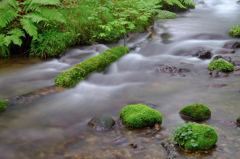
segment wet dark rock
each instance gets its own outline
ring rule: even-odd
[[[206,34],[202,33],[204,34],[199,34],[194,36],[193,38],[195,39],[206,40],[222,40],[227,39],[221,35],[215,34]]]
[[[179,148],[176,148],[175,144],[173,142],[169,141],[162,141],[161,143],[162,147],[166,150],[166,158],[172,159],[176,157],[178,149]]]
[[[181,73],[190,72],[189,69],[185,68],[180,68],[175,66],[167,65],[162,65],[158,66],[155,70],[155,72],[170,73]]]
[[[220,54],[234,54],[235,52],[236,51],[232,49],[230,50],[226,51],[228,50],[219,51]]]
[[[240,48],[240,42],[232,41],[233,42],[229,42],[224,45],[223,48],[232,49]]]
[[[218,59],[223,60],[224,60],[230,63],[232,62],[232,58],[228,56],[223,56],[219,55],[217,56],[216,56],[212,59],[215,60],[220,60]]]
[[[192,51],[192,56],[199,57],[197,58],[204,59],[211,59],[212,55],[213,54],[209,51],[211,50],[204,50],[206,49],[199,47],[201,48],[198,48]]]
[[[234,61],[231,63],[235,66],[240,66],[240,61]]]
[[[240,0],[236,2],[238,3],[239,4],[240,4]]]
[[[93,118],[89,121],[88,125],[92,127],[98,131],[103,131],[111,129],[115,124],[115,122],[110,116],[104,115],[100,115],[98,116]]]
[[[132,148],[136,149],[138,146],[136,143],[131,143],[128,145]]]
[[[218,69],[217,69],[215,70],[214,70],[209,73],[212,78],[219,78],[226,77],[229,75],[227,74],[222,71]]]

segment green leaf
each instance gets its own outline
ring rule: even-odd
[[[5,45],[8,46],[11,44],[12,41],[15,45],[17,45],[21,46],[22,42],[21,37],[25,37],[25,36],[24,32],[20,29],[18,28],[14,28],[16,29],[13,29],[7,32],[7,34],[10,36],[6,36],[5,39]]]
[[[37,30],[38,30],[36,26],[35,27],[34,23],[29,19],[24,18],[20,20],[22,25],[22,27],[29,35],[33,37],[33,36],[37,36],[38,34]]]
[[[40,13],[36,12],[32,13],[30,13],[24,16],[24,18],[31,19],[31,21],[35,23],[39,23],[41,21],[47,21],[48,23],[48,20],[46,18],[42,17],[42,15]]]
[[[15,9],[9,6],[8,6],[2,10],[0,10],[0,27],[3,28],[7,26],[7,24],[8,24],[12,21],[17,17],[19,16],[15,11]]]
[[[51,21],[55,21],[66,24],[66,20],[62,14],[56,9],[44,8],[39,8],[38,11],[40,11],[41,15],[45,18]]]

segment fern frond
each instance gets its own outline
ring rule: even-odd
[[[34,23],[29,19],[24,18],[20,20],[22,25],[22,27],[31,37],[39,35],[38,34],[37,30],[38,30],[36,26],[35,27]]]
[[[0,57],[6,57],[10,55],[10,52],[8,48],[5,44],[5,35],[1,34],[0,35]]]
[[[15,0],[3,0],[2,3],[8,4],[14,8],[15,10],[19,11],[22,9],[19,7],[19,3]],[[2,4],[1,3],[1,5],[2,5]]]
[[[63,15],[56,9],[42,8],[40,8],[38,9],[43,17],[51,21],[55,21],[66,24],[66,21]]]
[[[21,46],[22,42],[21,37],[25,37],[25,36],[24,32],[20,29],[18,28],[14,28],[16,29],[13,29],[7,32],[8,36],[5,37],[5,45],[8,46],[11,44],[12,41],[15,45],[17,45]]]
[[[37,12],[32,12],[34,13],[30,13],[24,16],[25,18],[30,19],[31,19],[31,21],[35,23],[39,23],[41,21],[47,21],[48,23],[48,20],[46,18],[42,17],[42,15],[41,14]]]
[[[31,10],[35,10],[36,8],[36,6],[52,5],[58,5],[60,4],[60,0],[27,0],[25,1],[21,4],[28,6],[24,9],[27,11]]]
[[[183,8],[185,9],[186,7],[178,0],[163,0],[164,2],[172,6],[173,5],[177,5],[178,7]]]
[[[16,10],[8,5],[6,5],[6,7],[4,9],[0,10],[0,27],[3,28],[7,26],[7,24],[8,24],[12,21],[17,17],[20,15],[16,14],[18,13],[14,11]]]

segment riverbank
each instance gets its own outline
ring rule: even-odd
[[[3,20],[0,27],[0,53],[0,57],[8,57],[14,54],[36,56],[44,58],[49,57],[55,57],[65,52],[66,48],[71,46],[78,45],[109,42],[118,40],[129,32],[141,32],[145,31],[147,27],[154,23],[154,17],[159,14],[162,9],[172,10],[173,11],[186,10],[189,8],[194,8],[194,3],[188,0],[179,1],[165,0],[153,0],[147,1],[133,0],[130,4],[128,0],[119,1],[115,0],[106,1],[104,0],[78,0],[74,1],[68,0],[41,2],[22,2],[18,0],[13,0],[14,5],[5,0],[1,3],[0,15],[3,16],[7,13],[6,17],[0,17]],[[34,4],[37,9],[36,10],[33,6]]]

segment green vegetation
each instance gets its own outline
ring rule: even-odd
[[[234,37],[238,37],[239,39],[240,35],[240,25],[236,26],[233,26],[229,32],[229,35]]]
[[[157,16],[156,17],[160,19],[173,19],[177,17],[178,16],[174,13],[169,11],[164,10],[160,10],[162,11],[159,11]]]
[[[210,126],[202,124],[192,123],[191,122],[189,123],[178,127],[171,133],[173,133],[174,141],[180,146],[188,150],[205,150],[210,148],[215,145],[218,140],[218,136],[215,130],[215,129]]]
[[[76,85],[79,82],[87,77],[90,73],[98,71],[102,71],[113,62],[117,60],[122,56],[129,52],[129,48],[125,47],[116,47],[109,50],[107,50],[97,56],[93,57],[90,58],[79,64],[77,64],[70,69],[64,72],[63,72],[55,78],[55,83],[57,86],[68,87],[72,87]]]
[[[0,112],[7,110],[6,109],[6,104],[4,100],[0,100]]]
[[[202,104],[196,103],[195,104],[189,105],[185,107],[180,110],[180,114],[183,114],[184,116],[188,116],[193,120],[205,120],[209,118],[211,114],[211,113],[210,109],[206,106]]]
[[[39,1],[33,0],[4,0],[0,2],[0,57],[8,57],[14,54],[20,54],[29,53],[29,55],[43,57],[56,56],[65,51],[66,47],[76,45],[87,44],[91,44],[95,42],[104,42],[117,40],[123,37],[124,34],[130,32],[141,32],[143,31],[154,22],[154,16],[156,16],[161,9],[170,10],[174,10],[178,8],[185,10],[195,5],[194,3],[189,0],[130,0],[75,0],[43,0]]]
[[[237,119],[237,123],[240,124],[240,115]]]
[[[148,126],[152,126],[156,124],[157,123],[162,123],[162,117],[161,113],[145,105],[139,104],[135,104],[137,105],[129,105],[123,108],[119,116],[120,119],[122,119],[123,123],[124,124],[130,127],[136,128],[140,128]]]
[[[234,70],[234,68],[233,64],[230,63],[224,60],[212,60],[209,65],[208,68],[211,72],[212,71],[216,69],[218,69],[224,72],[230,72]]]

